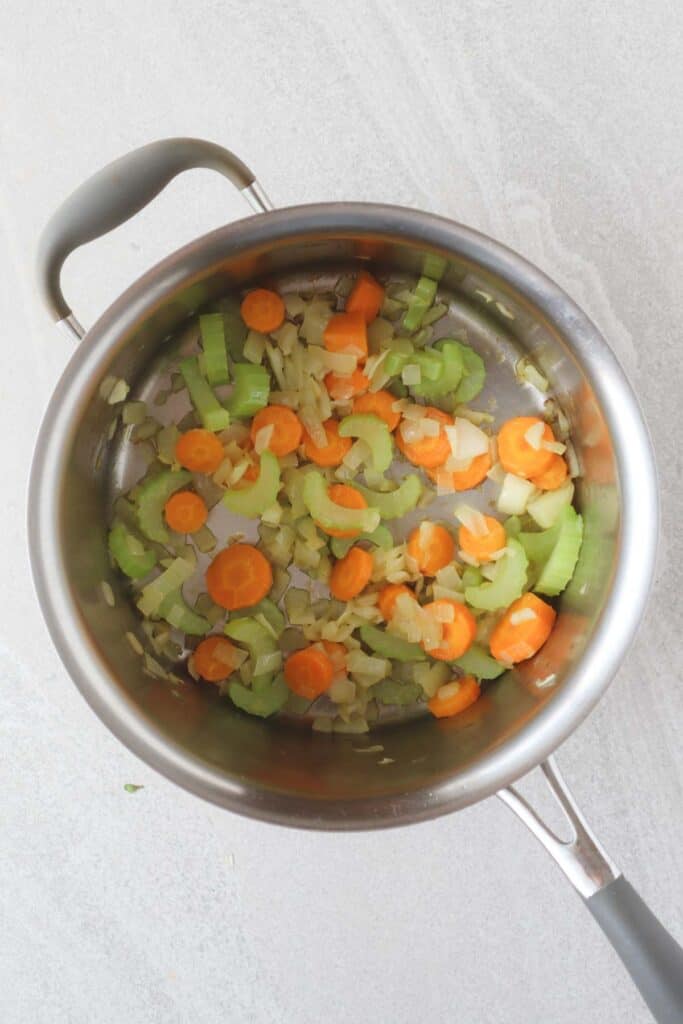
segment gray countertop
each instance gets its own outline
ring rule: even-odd
[[[554,277],[598,323],[639,391],[655,443],[661,476],[663,534],[655,590],[636,643],[604,701],[557,757],[605,847],[680,940],[682,936],[683,800],[680,567],[683,562],[681,432],[682,217],[681,6],[663,0],[422,2],[147,2],[26,4],[7,0],[0,18],[2,120],[0,286],[4,330],[0,401],[4,470],[0,517],[5,583],[1,590],[0,833],[0,1017],[5,1024],[184,1024],[188,1021],[280,1024],[359,1020],[404,1024],[645,1023],[649,1018],[615,956],[551,861],[506,809],[494,800],[430,824],[380,834],[318,835],[268,828],[207,806],[163,780],[119,745],[83,703],[53,651],[31,588],[25,543],[25,485],[38,422],[72,346],[54,332],[39,306],[31,276],[37,234],[60,199],[99,166],[136,145],[164,136],[191,134],[224,143],[250,163],[277,204],[349,198],[409,204],[458,219],[514,247]],[[64,285],[85,325],[149,265],[191,237],[246,212],[238,196],[207,171],[185,176],[131,223],[70,259]]]

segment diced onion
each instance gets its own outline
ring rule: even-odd
[[[534,621],[537,617],[536,613],[533,609],[527,608],[523,608],[513,612],[510,616],[510,621],[511,625],[516,626],[528,621]]]
[[[505,476],[505,471],[499,462],[494,462],[486,477],[490,479],[495,483],[502,484]]]
[[[461,685],[460,680],[455,680],[438,687],[437,696],[440,700],[448,700],[459,692]]]
[[[537,451],[540,451],[546,426],[541,420],[527,429],[524,435],[524,439],[531,448]]]
[[[330,352],[326,350],[322,352],[322,360],[326,368],[330,371],[341,376],[350,376],[355,370],[357,366],[357,357],[352,354],[341,352]]]
[[[562,456],[566,450],[566,445],[560,442],[554,441],[542,441],[541,446],[542,449]]]
[[[501,513],[509,515],[522,515],[526,510],[528,504],[536,492],[534,484],[529,481],[508,472],[503,481],[502,487],[497,500],[497,508]]]
[[[320,417],[316,410],[310,405],[305,405],[300,408],[299,413],[300,420],[316,446],[322,448],[327,446],[327,437]]]
[[[480,511],[464,503],[459,503],[454,510],[454,514],[465,527],[475,536],[482,537],[487,535],[489,531],[485,517]]]
[[[456,417],[455,421],[453,426],[446,426],[444,430],[450,444],[452,456],[457,459],[470,461],[474,458],[486,453],[489,447],[489,438],[487,434],[469,420],[462,417]]]
[[[266,336],[256,331],[250,330],[245,341],[243,349],[243,355],[245,359],[254,364],[261,364],[265,350]]]
[[[421,371],[419,365],[410,363],[409,363],[403,367],[401,375],[402,382],[407,386],[419,385],[421,381]]]
[[[444,623],[453,622],[455,617],[455,609],[450,605],[437,605],[434,609],[433,614],[437,621]]]
[[[420,422],[424,438],[425,437],[438,437],[441,430],[441,424],[437,420],[427,417],[418,422]]]
[[[254,439],[254,451],[259,455],[267,450],[275,429],[275,425],[271,423],[258,430]]]

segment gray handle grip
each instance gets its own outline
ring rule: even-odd
[[[683,1020],[683,950],[659,921],[626,879],[621,876],[585,900],[586,905],[626,967],[658,1024],[680,1024]]]
[[[42,298],[56,322],[71,316],[71,310],[61,291],[60,278],[63,263],[72,251],[119,226],[145,207],[177,175],[189,169],[202,167],[212,169],[224,175],[239,189],[244,192],[255,210],[264,211],[271,207],[250,169],[233,153],[213,143],[191,138],[172,138],[148,144],[114,161],[92,176],[67,198],[51,219],[44,231],[39,246],[37,263],[38,283]]]

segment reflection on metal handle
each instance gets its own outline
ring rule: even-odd
[[[553,758],[549,758],[540,765],[550,789],[572,830],[572,838],[567,841],[560,840],[520,793],[512,786],[499,791],[497,795],[523,822],[544,846],[581,896],[587,899],[620,876],[620,872],[599,843],[578,808]]]
[[[56,323],[72,337],[81,339],[85,331],[74,316],[61,291],[60,280],[62,266],[69,254],[82,245],[107,233],[133,216],[147,205],[168,183],[185,170],[202,167],[214,170],[228,178],[243,194],[256,213],[267,212],[274,207],[249,168],[230,151],[201,139],[177,138],[158,141],[134,151],[108,165],[85,182],[64,202],[51,219],[42,236],[38,254],[38,284],[44,300]]]

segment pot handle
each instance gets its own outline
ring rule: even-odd
[[[250,169],[232,152],[208,141],[190,138],[170,138],[145,145],[112,162],[88,179],[66,199],[50,220],[43,233],[38,247],[37,268],[38,284],[42,298],[55,322],[80,338],[84,332],[63,296],[60,284],[61,269],[68,255],[77,248],[107,233],[131,218],[157,196],[171,180],[185,170],[202,167],[212,169],[224,175],[239,189],[256,212],[265,212],[274,208]]]
[[[610,859],[590,829],[574,800],[553,759],[549,757],[540,768],[574,835],[569,841],[561,841],[520,793],[512,785],[497,794],[533,833],[551,855],[582,897],[587,907],[617,952],[658,1024],[679,1024],[683,1019],[683,949],[663,926]]]

